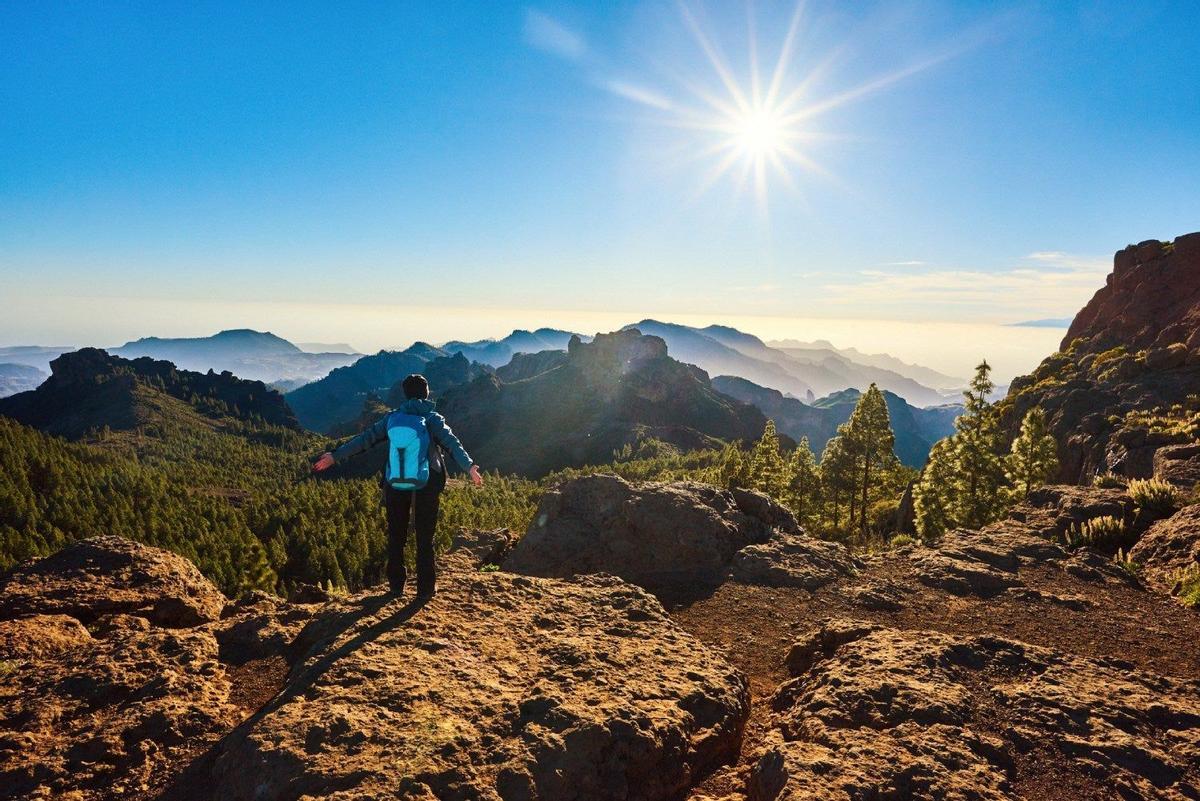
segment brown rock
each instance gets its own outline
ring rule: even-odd
[[[1187,490],[1193,489],[1200,481],[1200,443],[1192,443],[1164,446],[1156,449],[1153,458],[1153,476]]]
[[[235,725],[241,714],[229,701],[229,683],[217,657],[217,640],[203,628],[181,629],[122,627],[116,615],[107,636],[92,638],[73,616],[34,615],[0,623],[7,673],[0,678],[0,784],[7,798],[113,798],[166,782],[178,767],[179,756],[213,741]],[[126,618],[145,624],[145,618]]]
[[[948,532],[934,548],[917,548],[909,555],[915,565],[918,580],[924,584],[956,594],[992,597],[1022,584],[1016,572],[1023,563],[1044,563],[1065,559],[1067,555],[1062,548],[1045,539],[1034,530],[1015,521],[1004,521],[977,531],[960,529]]]
[[[635,485],[615,476],[597,475],[567,481],[544,495],[531,527],[502,565],[505,570],[530,575],[562,577],[593,573],[610,573],[655,591],[681,584],[692,586],[719,583],[727,573],[736,553],[748,545],[767,542],[777,530],[800,532],[791,514],[764,496],[743,491],[736,493],[690,482]]]
[[[218,619],[226,603],[225,598],[190,561],[173,553],[114,536],[99,536],[77,542],[49,557],[21,565],[0,579],[0,619],[33,614],[65,614],[87,623],[107,614],[128,614],[143,617],[158,625],[170,627],[190,627]]]
[[[957,638],[930,631],[905,632],[868,626],[843,627],[812,632],[803,642],[831,642],[833,649],[820,648],[817,661],[798,664],[798,677],[780,687],[771,700],[773,732],[750,775],[749,797],[757,801],[875,798],[1005,799],[1022,796],[1022,764],[1054,765],[1060,797],[1189,798],[1200,792],[1195,766],[1200,758],[1200,683],[1142,672],[1127,664],[1086,659],[992,637]]]
[[[733,559],[733,578],[744,583],[780,587],[794,587],[809,590],[814,590],[839,578],[855,574],[857,562],[842,544],[819,540],[803,534],[788,534],[778,533],[765,543],[747,546],[736,553]]]
[[[275,656],[292,658],[292,645],[305,626],[320,613],[323,605],[286,602],[276,596],[261,592],[255,592],[228,606],[222,620],[212,628],[219,643],[221,660],[234,665]]]
[[[1171,591],[1181,571],[1200,565],[1200,505],[1190,505],[1168,518],[1154,523],[1129,552],[1128,557],[1142,565],[1142,579],[1150,586],[1165,592]]]
[[[500,565],[517,542],[517,537],[506,528],[490,530],[479,530],[463,529],[454,537],[451,550],[444,562],[446,568],[475,569],[489,565]]]
[[[1103,516],[1112,516],[1130,523],[1134,518],[1135,509],[1132,499],[1121,489],[1086,487],[1063,485],[1049,485],[1034,490],[1027,499],[1012,510],[1009,515],[1012,520],[1023,523],[1042,537],[1054,540],[1088,520]]]
[[[226,799],[333,797],[343,801],[380,798],[565,799],[674,799],[703,771],[736,754],[748,707],[747,682],[717,655],[675,626],[652,596],[613,577],[589,576],[572,583],[509,574],[450,571],[434,599],[425,605],[360,597],[332,604],[300,639],[313,643],[276,700],[224,742],[214,773],[216,796]]]
[[[19,619],[0,621],[0,661],[51,659],[71,650],[89,645],[92,637],[84,626],[75,618],[63,615],[37,615]]]

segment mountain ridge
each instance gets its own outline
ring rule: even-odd
[[[491,374],[445,392],[438,405],[476,459],[487,467],[536,477],[557,469],[611,461],[613,451],[646,438],[660,439],[685,451],[718,446],[724,441],[757,439],[767,420],[756,408],[716,392],[704,371],[671,357],[663,339],[627,329],[607,334],[597,334],[589,343],[576,336],[569,340],[566,359],[555,366],[508,383]]]

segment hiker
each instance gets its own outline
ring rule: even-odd
[[[388,533],[387,577],[392,595],[403,594],[406,578],[404,552],[411,513],[415,519],[417,583],[418,596],[427,598],[434,594],[436,581],[434,538],[439,508],[439,496],[446,483],[445,449],[476,486],[481,486],[483,481],[480,471],[429,399],[429,384],[423,375],[411,374],[401,383],[406,402],[333,451],[324,453],[313,466],[313,472],[319,472],[369,450],[380,442],[388,441],[388,455],[383,481]]]

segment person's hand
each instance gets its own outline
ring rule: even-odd
[[[483,479],[478,465],[472,465],[469,471],[469,476],[474,486],[479,487],[483,486]]]
[[[317,461],[313,464],[312,469],[314,473],[323,471],[334,465],[335,461],[332,453],[326,452],[319,457]]]

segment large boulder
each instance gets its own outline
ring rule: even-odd
[[[776,524],[798,531],[794,517],[763,496],[742,491],[737,494],[701,484],[688,482],[636,485],[614,475],[597,475],[571,480],[544,494],[531,527],[504,562],[504,569],[523,574],[565,578],[580,574],[611,573],[647,588],[673,581],[720,580],[737,552],[747,545],[768,541]]]
[[[529,531],[504,562],[504,569],[529,575],[564,577],[594,573],[611,573],[658,593],[689,587],[695,589],[714,586],[731,575],[744,582],[814,588],[853,571],[855,562],[843,546],[814,540],[803,533],[790,512],[763,494],[745,490],[725,490],[699,483],[633,484],[613,475],[596,475],[568,481],[545,494]]]
[[[777,533],[767,542],[747,546],[736,553],[733,560],[732,577],[742,583],[815,590],[840,578],[854,575],[859,564],[842,544],[819,540],[803,534]]]
[[[64,614],[88,623],[104,615],[123,614],[141,617],[157,625],[169,627],[189,627],[218,620],[227,600],[190,561],[171,552],[137,543],[117,536],[105,535],[78,541],[49,557],[20,565],[0,579],[0,619],[33,614]]]
[[[1153,473],[1154,477],[1189,491],[1195,488],[1200,482],[1200,442],[1164,446],[1155,451],[1153,457]]]
[[[1129,552],[1128,557],[1142,566],[1142,578],[1150,586],[1163,591],[1171,591],[1183,571],[1200,567],[1200,505],[1190,505],[1168,518],[1154,523]]]
[[[788,662],[796,677],[782,685],[770,700],[772,712],[766,743],[749,776],[749,797],[755,801],[873,798],[1007,799],[1017,797],[1196,798],[1200,789],[1200,683],[1151,674],[1119,661],[1087,659],[989,636],[955,637],[931,631],[901,631],[848,621],[831,621],[798,641]],[[1040,784],[1053,775],[1053,788]]]
[[[1041,536],[1037,529],[1010,519],[979,530],[957,529],[947,532],[934,548],[921,547],[911,551],[910,557],[916,569],[916,576],[921,583],[959,595],[990,597],[1024,585],[1017,572],[1022,565],[1064,561],[1068,556],[1064,549]]]
[[[517,800],[524,799],[675,799],[706,770],[736,755],[749,705],[747,682],[724,660],[677,627],[651,595],[614,577],[588,576],[571,583],[496,572],[450,570],[430,603],[360,597],[331,605],[296,642],[308,649],[276,699],[224,741],[214,769],[214,795],[232,801],[272,798]]]

